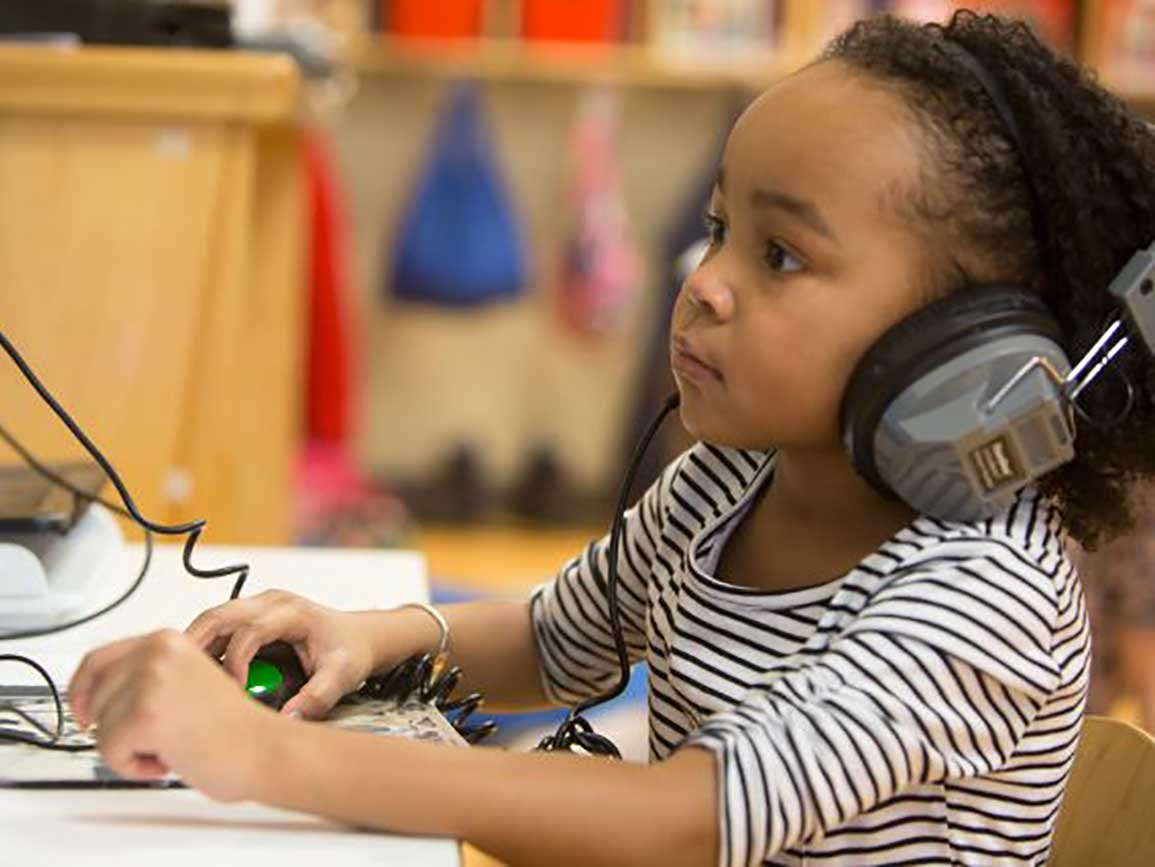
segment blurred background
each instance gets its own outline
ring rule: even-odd
[[[607,526],[615,489],[637,434],[671,388],[665,349],[668,306],[703,234],[701,216],[726,129],[752,96],[817,53],[825,41],[859,17],[885,12],[939,21],[960,5],[1023,16],[1060,50],[1090,65],[1141,112],[1155,113],[1155,0],[1013,0],[959,4],[937,0],[260,0],[172,2],[157,0],[5,0],[0,5],[0,327],[121,471],[145,513],[160,522],[207,517],[206,542],[411,547],[425,551],[437,600],[526,593]],[[0,368],[0,423],[42,460],[73,460],[83,454],[10,364]],[[1155,678],[1137,662],[1101,706],[1154,723]],[[652,453],[638,489],[688,442],[673,421]],[[1146,535],[1138,534],[1125,558],[1151,598]],[[1128,658],[1155,659],[1155,599],[1146,599],[1149,618]],[[1125,592],[1110,592],[1104,605],[1137,612]]]

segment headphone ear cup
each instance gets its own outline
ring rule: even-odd
[[[896,398],[934,370],[989,341],[1013,335],[1034,335],[1044,337],[1061,347],[1063,335],[1056,319],[1041,299],[1014,285],[969,286],[917,310],[884,332],[857,363],[845,389],[840,410],[840,426],[844,446],[856,470],[879,491],[896,498],[892,486],[881,476],[874,451],[877,431],[883,415]]]

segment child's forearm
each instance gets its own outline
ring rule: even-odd
[[[546,707],[549,703],[544,692],[528,600],[509,602],[473,602],[446,606],[440,609],[450,625],[452,661],[463,669],[463,680],[459,692],[481,691],[485,696],[486,706],[492,709],[526,709]]]
[[[463,680],[456,694],[479,691],[485,694],[487,708],[527,709],[548,704],[542,685],[527,601],[491,601],[462,603],[438,607],[450,626],[451,663],[463,669]],[[364,612],[366,631],[374,647],[374,655],[380,667],[389,668],[408,655],[435,650],[439,635],[438,625],[428,614],[416,609],[403,609],[398,612]]]
[[[485,748],[467,749],[337,730],[322,725],[273,719],[252,797],[265,803],[321,815],[351,825],[401,833],[452,837],[465,840],[514,865],[648,865],[715,865],[717,842],[714,759],[702,749],[688,749],[659,765],[647,766],[562,754],[515,754]]]

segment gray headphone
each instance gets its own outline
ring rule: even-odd
[[[1074,457],[1076,397],[1125,347],[1134,333],[1155,354],[1155,244],[1137,252],[1107,288],[1122,312],[1074,367],[1063,347],[1060,325],[1042,299],[1014,285],[968,286],[913,313],[886,331],[868,350],[852,372],[839,412],[843,443],[857,471],[879,491],[902,500],[924,514],[945,520],[970,521],[988,517],[1009,504],[1020,489]],[[975,56],[959,44],[944,37],[941,46],[971,71],[991,100],[1017,149],[1027,178],[1035,227],[1044,243],[1049,239],[1023,141],[1003,89]]]

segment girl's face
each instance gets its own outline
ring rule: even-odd
[[[919,179],[921,160],[914,129],[898,97],[869,84],[836,61],[813,65],[773,87],[749,107],[731,131],[708,213],[713,242],[701,264],[685,281],[673,311],[671,360],[680,393],[682,422],[695,438],[742,448],[838,447],[838,413],[843,390],[856,363],[875,338],[928,297],[918,280],[928,274],[926,242],[900,214],[899,204]]]

